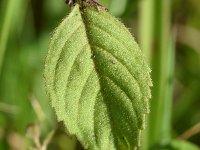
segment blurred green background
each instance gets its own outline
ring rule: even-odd
[[[126,25],[134,36],[145,55],[152,69],[152,75],[154,86],[152,89],[151,110],[147,123],[147,128],[143,136],[143,149],[176,149],[177,143],[171,144],[174,139],[184,139],[200,147],[200,45],[200,0],[100,0],[101,4],[105,5],[114,16],[119,17],[122,22]],[[54,113],[50,106],[48,98],[45,92],[43,72],[45,58],[49,41],[54,30],[69,12],[69,7],[65,4],[64,0],[0,0],[0,150],[24,150],[34,146],[35,140],[40,136],[41,144],[50,137],[51,131],[55,132],[51,140],[46,144],[50,150],[64,150],[81,149],[81,147],[73,136],[69,136],[65,133],[65,129],[61,123],[57,123]]]

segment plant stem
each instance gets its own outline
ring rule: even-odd
[[[200,132],[200,122],[196,124],[192,127],[183,133],[180,137],[181,139],[186,140],[190,138]]]
[[[151,145],[158,144],[158,145],[165,144],[170,141],[171,123],[171,110],[172,96],[170,90],[171,92],[172,86],[171,73],[174,65],[172,55],[171,53],[172,49],[170,46],[170,34],[169,36],[170,28],[170,1],[168,0],[155,0],[154,7],[155,5],[155,46],[157,53],[154,57],[152,62],[153,66],[153,79],[154,83],[152,105],[151,104],[152,110],[152,114],[151,112],[149,120],[150,124],[150,129],[149,140]]]
[[[151,49],[153,46],[153,35],[154,17],[154,0],[145,0],[140,2],[140,20],[139,25],[140,29],[140,33],[139,37],[141,49],[144,51],[145,55],[148,60],[149,64],[151,61],[151,53],[152,53]]]
[[[140,46],[146,57],[148,61],[148,63],[150,63],[152,58],[152,53],[151,49],[153,48],[153,38],[154,14],[154,0],[144,0],[140,2],[140,13],[139,19],[140,17],[139,24],[140,30],[139,38]],[[149,142],[148,137],[149,129],[148,127],[144,130],[142,140],[141,149],[145,150],[148,149]]]
[[[13,17],[15,13],[15,8],[17,4],[17,1],[15,0],[8,0],[7,3],[6,7],[5,16],[4,16],[2,21],[3,23],[0,35],[0,73],[1,75],[2,66],[4,58],[5,53],[7,46],[8,39],[10,31],[11,24]]]
[[[18,34],[15,32],[10,32],[14,29],[16,29],[20,34],[23,27],[23,25],[25,18],[26,13],[29,0],[7,0],[5,4],[5,13],[3,13],[0,17],[2,17],[2,22],[2,26],[0,30],[1,31],[0,34],[0,74],[1,76],[2,67],[6,50],[7,50],[7,45],[9,38],[9,36],[11,36],[14,34]],[[22,8],[24,9],[21,9]]]
[[[148,0],[149,5],[147,7],[147,1],[142,7],[141,11],[147,15],[142,15],[142,20],[152,20],[148,22],[143,21],[142,23],[145,23],[145,25],[141,25],[141,44],[144,49],[145,53],[152,64],[152,72],[153,84],[154,86],[152,90],[151,108],[151,112],[148,119],[148,127],[146,133],[147,138],[145,142],[146,143],[145,150],[153,147],[156,145],[160,145],[165,144],[169,142],[171,138],[170,131],[171,133],[171,116],[172,94],[173,84],[172,80],[173,76],[174,60],[174,50],[172,44],[170,40],[170,6],[171,2],[168,0],[158,0],[152,1]],[[151,54],[154,49],[154,55]],[[154,42],[154,47],[152,46]]]

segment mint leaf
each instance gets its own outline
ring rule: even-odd
[[[50,42],[48,54],[46,60],[44,76],[45,76],[47,93],[50,97],[53,107],[54,107],[59,121],[63,121],[66,127],[70,133],[76,135],[78,139],[86,149],[99,150],[113,150],[117,149],[122,150],[134,149],[139,146],[139,139],[141,131],[144,127],[144,122],[145,116],[149,111],[149,106],[148,101],[151,95],[150,92],[151,80],[149,74],[150,70],[144,59],[143,55],[130,33],[123,24],[104,10],[99,11],[94,8],[88,6],[84,9],[80,9],[80,5],[76,4],[69,16],[62,22],[56,30]]]

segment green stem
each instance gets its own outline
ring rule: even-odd
[[[12,20],[14,16],[15,12],[15,9],[18,1],[14,0],[8,0],[7,3],[6,7],[5,16],[4,16],[2,21],[3,23],[0,35],[0,73],[1,75],[2,66],[4,58],[5,53],[7,46],[8,39],[10,31]]]
[[[151,49],[153,48],[153,35],[154,17],[154,0],[144,0],[140,2],[140,13],[139,19],[140,17],[139,24],[140,30],[139,34],[139,38],[140,46],[146,57],[149,63],[151,62],[152,57],[152,53]],[[148,137],[149,129],[148,127],[144,130],[142,140],[142,145],[141,143],[142,148],[140,149],[147,150],[148,148],[149,142]]]
[[[153,35],[154,17],[154,0],[144,0],[140,2],[140,20],[139,24],[140,30],[140,44],[141,48],[144,52],[146,57],[148,60],[148,62],[151,62],[151,49],[153,46]]]
[[[7,45],[9,38],[9,36],[12,36],[13,34],[17,34],[16,31],[18,31],[18,32],[20,35],[23,27],[25,16],[27,11],[27,7],[29,2],[29,0],[8,0],[5,5],[5,12],[1,17],[4,19],[0,20],[4,23],[3,24],[0,30],[1,31],[0,34],[0,74],[1,76],[2,67],[6,50],[7,50]],[[17,30],[13,30],[14,29],[15,29]],[[13,31],[14,31],[16,32],[12,32]],[[24,9],[21,9],[22,8]]]
[[[171,92],[170,92],[172,88],[172,79],[170,82],[171,75],[171,71],[169,70],[173,70],[173,60],[170,60],[172,56],[171,52],[169,52],[173,49],[170,47],[170,34],[169,36],[170,28],[170,1],[168,0],[155,0],[154,7],[155,5],[155,48],[157,53],[154,57],[152,62],[153,66],[153,81],[154,83],[152,105],[151,103],[152,110],[152,114],[151,112],[149,120],[150,126],[149,143],[152,145],[158,144],[159,145],[165,144],[169,142],[171,138],[170,134],[171,130],[171,107],[172,99]]]
[[[172,94],[173,84],[172,80],[174,64],[174,49],[172,48],[172,44],[170,40],[170,6],[171,2],[168,0],[156,0],[152,1],[150,0],[143,5],[141,10],[144,15],[141,16],[143,20],[147,19],[148,20],[141,22],[145,25],[141,25],[141,44],[146,54],[148,59],[152,62],[152,72],[153,84],[154,86],[152,90],[151,108],[151,112],[148,118],[148,127],[146,131],[146,140],[144,144],[146,144],[145,149],[152,147],[156,145],[162,145],[167,143],[172,139],[170,134],[171,130],[171,116]],[[154,55],[151,55],[152,51],[154,51]]]

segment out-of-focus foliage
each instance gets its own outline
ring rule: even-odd
[[[49,149],[59,149],[64,150],[81,149],[81,147],[73,136],[69,136],[65,133],[65,129],[61,123],[57,124],[56,118],[50,107],[48,98],[45,92],[43,76],[44,61],[51,35],[54,29],[69,12],[69,7],[65,4],[64,0],[0,0],[0,64],[1,68],[0,73],[0,149],[5,149],[21,150],[26,149],[31,146],[35,146],[34,141],[26,137],[26,131],[30,124],[36,124],[40,127],[41,133],[40,141],[43,142],[52,130],[56,130],[49,145]],[[172,16],[170,23],[171,27],[176,30],[175,47],[176,51],[173,100],[172,129],[173,138],[179,138],[187,130],[196,124],[200,121],[200,41],[200,0],[172,0],[171,10]],[[139,28],[143,26],[138,25],[140,13],[140,5],[143,0],[100,0],[100,2],[106,6],[114,16],[120,17],[125,24],[134,34],[138,42]],[[200,138],[199,129],[195,129],[194,133],[198,133],[186,139],[193,143],[200,146]],[[156,15],[161,12],[155,12]],[[155,50],[152,55],[156,54]]]
[[[171,147],[172,150],[180,150],[178,149],[185,150],[199,150],[199,148],[195,145],[188,142],[179,140],[176,140],[172,142]]]

